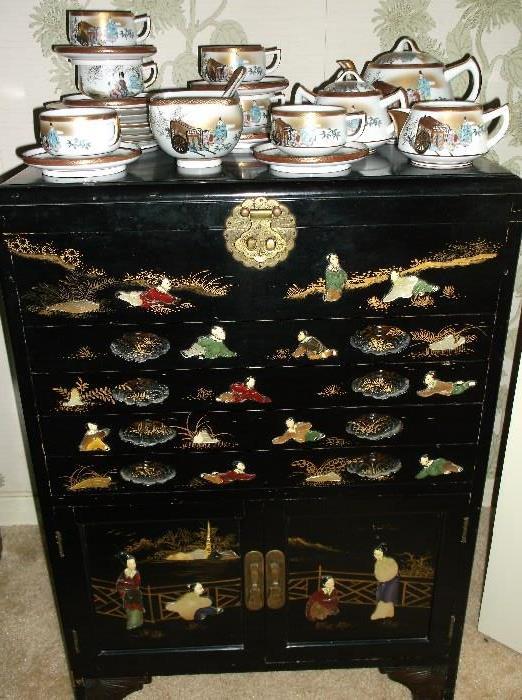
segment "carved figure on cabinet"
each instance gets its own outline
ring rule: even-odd
[[[398,563],[392,557],[386,556],[387,552],[387,544],[381,543],[375,548],[373,553],[375,560],[374,571],[374,575],[377,581],[376,598],[376,606],[370,618],[373,621],[383,619],[393,618],[395,614],[395,605],[398,601],[399,589],[399,570]]]
[[[200,476],[209,483],[219,485],[230,483],[237,481],[249,481],[256,478],[256,474],[245,472],[246,467],[244,463],[240,461],[235,461],[233,464],[233,469],[225,472],[219,472],[215,471],[210,473],[202,473]]]
[[[231,384],[228,391],[221,394],[216,397],[216,401],[227,403],[242,403],[248,401],[253,401],[257,403],[271,403],[271,399],[257,391],[255,388],[256,381],[254,377],[250,376],[243,381]]]
[[[391,288],[383,298],[383,302],[388,303],[400,298],[407,299],[414,299],[439,290],[439,286],[431,284],[414,275],[408,275],[402,276],[396,271],[392,271],[390,275]]]
[[[342,296],[343,290],[348,278],[347,274],[344,269],[340,266],[338,255],[335,253],[330,253],[326,256],[327,262],[327,266],[325,272],[325,293],[323,297],[324,301],[329,302],[334,302],[339,300]]]
[[[287,430],[283,434],[272,439],[272,443],[277,445],[286,443],[292,440],[299,443],[315,442],[324,438],[325,434],[319,431],[312,429],[312,422],[297,422],[291,417],[285,420]]]
[[[322,621],[331,616],[338,615],[340,611],[338,594],[335,588],[335,581],[333,577],[328,575],[321,577],[319,589],[308,597],[305,610],[306,619],[311,622]]]
[[[170,292],[172,284],[168,277],[164,277],[159,284],[153,287],[143,290],[125,291],[121,290],[116,292],[116,297],[121,300],[134,307],[139,307],[148,309],[176,304],[180,302],[179,298],[174,296]]]
[[[214,359],[219,357],[223,357],[227,358],[236,357],[237,353],[229,349],[225,344],[226,334],[225,330],[220,325],[212,327],[209,335],[203,336],[199,336],[195,342],[187,349],[181,351],[182,356],[186,358],[196,357],[199,359]]]
[[[199,622],[204,621],[207,617],[217,615],[223,613],[223,608],[213,606],[211,598],[203,594],[207,593],[200,582],[187,585],[188,591],[180,596],[176,601],[170,602],[164,606],[167,611],[175,613],[184,620]]]
[[[110,428],[98,428],[98,425],[93,423],[87,423],[87,428],[79,446],[79,451],[110,451],[110,446],[105,442],[105,438],[110,434]]]
[[[133,555],[123,551],[119,556],[125,567],[116,582],[116,591],[120,596],[126,617],[126,628],[128,631],[137,630],[143,626],[143,616],[144,610],[141,589],[141,577],[136,567],[136,561]]]
[[[437,379],[434,371],[429,371],[424,377],[424,383],[426,388],[417,391],[417,395],[424,398],[439,394],[443,396],[456,396],[465,392],[469,389],[476,386],[476,380],[458,380],[454,382],[448,381],[444,381]]]
[[[430,476],[434,477],[454,473],[459,473],[463,471],[464,468],[442,457],[436,458],[432,458],[427,454],[425,454],[420,457],[419,462],[422,467],[421,471],[416,474],[415,479],[423,479]]]
[[[311,335],[305,330],[301,330],[298,334],[297,339],[299,344],[292,354],[294,358],[306,357],[311,360],[319,360],[337,356],[337,350],[328,348],[319,340],[315,337]]]

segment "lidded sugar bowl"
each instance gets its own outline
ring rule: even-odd
[[[399,87],[384,96],[382,92],[361,77],[351,60],[337,60],[339,67],[333,77],[333,81],[323,85],[313,92],[298,83],[294,98],[296,103],[300,104],[308,102],[324,105],[335,105],[343,107],[349,114],[353,112],[364,112],[366,116],[365,126],[360,136],[360,140],[365,143],[371,152],[381,145],[387,142],[395,137],[395,126],[387,111],[388,107],[399,103],[404,109],[408,102],[405,91]]]
[[[408,37],[400,37],[390,50],[380,54],[365,64],[362,74],[363,78],[374,85],[382,82],[392,86],[405,88],[410,104],[419,101],[447,99],[454,99],[451,83],[455,78],[465,72],[469,73],[470,79],[466,94],[461,99],[476,101],[481,87],[481,71],[475,58],[467,54],[457,61],[446,65],[430,54],[420,50],[415,41]]]

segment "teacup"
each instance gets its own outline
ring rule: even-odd
[[[67,23],[68,37],[71,44],[83,46],[127,46],[144,42],[149,35],[151,28],[149,15],[135,15],[131,11],[94,10],[67,10]]]
[[[204,45],[199,47],[199,58],[200,74],[203,79],[212,82],[226,82],[237,67],[244,66],[246,70],[243,82],[248,83],[262,80],[266,74],[273,72],[281,62],[281,49],[273,47],[266,49],[260,45]],[[267,61],[272,57],[271,61],[267,66]]]
[[[268,133],[269,126],[270,112],[274,104],[284,104],[285,100],[285,96],[282,91],[272,92],[257,92],[254,88],[246,90],[240,86],[238,90],[238,94],[243,113],[243,134],[250,133]],[[222,85],[196,80],[192,80],[188,82],[188,87],[193,90],[199,90],[213,91],[218,96],[223,90]]]
[[[120,126],[116,111],[108,108],[66,108],[43,111],[39,116],[40,134],[40,140],[44,149],[53,155],[65,157],[96,155],[110,152],[118,148],[120,141]]]
[[[153,61],[142,63],[142,58],[107,60],[96,62],[95,56],[93,62],[80,61],[76,63],[76,83],[79,91],[92,98],[105,98],[116,99],[135,96],[141,93],[155,82],[158,73],[157,64]],[[148,69],[148,75],[143,77]]]
[[[336,106],[300,105],[287,105],[272,107],[270,138],[271,142],[283,152],[289,155],[306,157],[328,155],[333,153],[350,141],[355,141],[362,132],[366,123],[366,116],[364,112],[356,112],[347,114],[345,109]]]

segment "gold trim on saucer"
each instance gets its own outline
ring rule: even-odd
[[[87,156],[76,158],[72,158],[61,156],[53,156],[47,153],[43,148],[39,150],[31,155],[22,154],[21,157],[26,165],[45,166],[58,166],[71,167],[90,166],[120,161],[124,158],[139,156],[142,150],[138,147],[124,146],[120,145],[116,151],[111,152],[94,156]],[[122,150],[126,151],[125,155],[121,153],[116,153]]]
[[[238,87],[238,92],[241,97],[245,91],[267,90],[266,95],[271,93],[286,89],[289,85],[289,80],[283,77],[267,76],[264,80],[253,82],[243,82]],[[223,91],[223,83],[214,83],[200,79],[188,80],[188,84],[191,90],[210,90]],[[266,89],[270,87],[270,92]],[[243,96],[248,97],[248,95]]]
[[[221,105],[232,106],[239,105],[239,96],[226,98],[222,97],[199,97],[195,96],[189,97],[182,97],[183,94],[180,90],[181,93],[179,97],[167,97],[163,98],[158,96],[151,96],[149,103],[150,107],[159,106],[165,106],[181,104],[182,105],[201,105],[205,104],[210,105]]]
[[[52,50],[58,54],[75,54],[80,56],[85,55],[96,55],[101,54],[108,55],[112,55],[117,59],[119,55],[126,54],[152,55],[157,52],[156,46],[151,45],[110,46],[89,46],[67,45],[53,45]]]
[[[341,147],[340,151],[347,149],[353,149],[353,153],[337,152],[332,154],[319,156],[291,156],[278,152],[277,147],[269,148],[258,150],[254,147],[253,151],[254,157],[263,162],[278,164],[299,164],[303,165],[314,164],[330,164],[346,162],[363,158],[369,154],[368,148],[362,145],[356,146],[345,146]]]

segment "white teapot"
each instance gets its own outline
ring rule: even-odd
[[[430,168],[459,168],[469,166],[475,158],[485,154],[506,134],[509,124],[509,108],[507,104],[491,110],[485,110],[483,106],[474,102],[457,100],[418,102],[413,104],[410,109],[393,109],[389,111],[397,124],[399,150],[409,158],[413,165]],[[488,134],[487,126],[494,118],[499,118],[499,123],[493,133]]]
[[[468,54],[461,59],[445,66],[437,59],[428,53],[421,51],[415,42],[410,38],[401,36],[390,50],[378,55],[364,66],[362,74],[364,79],[373,84],[385,83],[391,86],[401,87],[406,90],[410,104],[419,101],[447,99],[453,99],[453,92],[450,84],[453,79],[465,72],[469,72],[470,78],[468,89],[463,99],[475,101],[479,94],[481,86],[481,72],[476,59]]]
[[[366,124],[360,136],[360,141],[365,143],[370,151],[387,142],[395,137],[395,126],[386,109],[396,103],[405,108],[408,103],[405,91],[401,88],[397,88],[385,96],[377,89],[364,80],[356,71],[353,62],[349,60],[338,60],[339,68],[333,77],[333,81],[312,92],[299,83],[295,91],[294,100],[298,105],[306,102],[324,105],[334,105],[343,107],[349,113],[362,111],[366,113]]]

